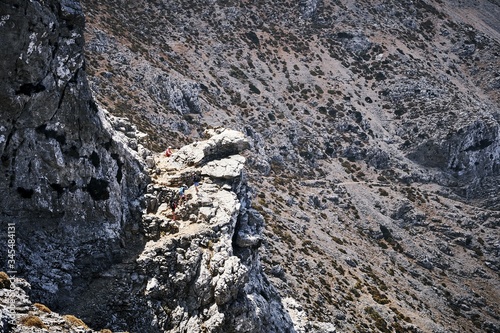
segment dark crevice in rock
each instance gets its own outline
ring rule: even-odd
[[[44,125],[41,125],[36,128],[36,132],[39,133],[44,134],[47,139],[53,138],[54,139],[62,145],[66,144],[66,137],[64,134],[60,134],[56,131],[55,130],[47,129],[47,124],[42,124]]]
[[[117,182],[120,183],[123,177],[123,173],[122,169],[123,163],[120,159],[118,154],[111,154],[111,157],[116,161],[118,168],[116,175]]]
[[[68,82],[69,83],[78,83],[79,79],[78,81],[80,70],[80,69],[81,68],[77,69],[75,73],[70,79]],[[66,87],[65,88],[66,90]]]
[[[20,194],[21,198],[28,199],[32,198],[33,194],[34,194],[34,190],[32,189],[26,189],[22,187],[18,187],[17,190],[18,193]]]
[[[46,90],[46,87],[42,84],[41,83],[35,84],[28,83],[20,86],[18,90],[16,90],[15,94],[18,95],[23,95],[30,96],[32,95]]]
[[[61,197],[64,192],[64,187],[62,185],[55,183],[51,184],[50,185],[50,186],[53,190],[57,192],[59,198],[60,197]]]
[[[16,127],[14,126],[8,135],[6,140],[5,143],[4,150],[6,150],[10,143],[12,139],[12,137],[16,131]]]
[[[90,110],[94,112],[95,113],[99,112],[98,111],[98,107],[96,103],[92,100],[91,99],[88,103],[89,109]],[[85,62],[84,63],[85,65]]]
[[[467,152],[472,151],[476,151],[484,149],[494,143],[494,141],[488,139],[479,140],[481,141],[470,147],[465,150]]]
[[[64,100],[66,91],[70,83],[76,83],[79,81],[78,80],[80,69],[76,69],[75,73],[74,74],[68,82],[67,81],[64,87],[61,91],[61,94],[59,99],[58,104],[56,111],[52,117],[53,118],[56,113],[57,115],[57,110],[61,109],[61,106]],[[64,63],[65,66],[69,60]]]
[[[68,187],[69,191],[72,193],[76,192],[76,191],[78,188],[75,181],[72,181]]]
[[[123,175],[122,168],[121,169],[121,164],[118,164],[118,168],[119,167],[117,171],[116,178],[118,183],[120,183],[122,179]]]
[[[80,157],[79,150],[74,144],[73,147],[72,145],[67,153],[67,155],[74,158],[78,158]]]
[[[55,42],[52,49],[52,59],[53,61],[56,57],[59,47],[59,46],[58,42]]]
[[[2,154],[0,161],[1,159],[1,163],[3,167],[8,167],[10,163],[10,159],[8,155],[4,154],[3,156]]]
[[[12,188],[14,187],[14,183],[16,179],[15,176],[15,175],[16,174],[12,173],[9,178],[9,187]]]
[[[112,140],[109,140],[109,141],[103,144],[103,147],[108,151],[109,151],[113,144]]]
[[[108,188],[109,182],[103,179],[96,179],[93,176],[85,189],[95,201],[107,200],[110,196],[109,190]]]
[[[65,88],[61,90],[61,94],[59,99],[57,108],[55,113],[53,114],[55,115],[59,109],[60,109],[64,99],[66,87],[65,85]]]
[[[100,158],[98,154],[94,151],[90,156],[89,159],[94,166],[94,167],[98,168],[100,165]]]

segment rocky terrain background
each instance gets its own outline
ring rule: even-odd
[[[97,99],[113,114],[127,117],[150,137],[148,147],[159,152],[169,145],[179,147],[196,139],[205,128],[221,126],[239,130],[248,136],[252,146],[246,155],[250,169],[249,181],[254,190],[254,207],[266,217],[265,242],[262,253],[268,275],[290,307],[290,313],[299,308],[307,314],[294,318],[297,331],[311,331],[300,326],[308,320],[333,323],[340,332],[498,332],[499,206],[499,3],[494,1],[262,1],[107,1],[84,0],[83,5],[87,19],[86,48],[91,85]]]
[[[50,304],[57,299],[63,304],[75,302],[70,293],[86,290],[86,282],[113,262],[128,257],[142,245],[132,233],[143,210],[137,198],[145,191],[148,177],[138,157],[143,153],[136,146],[134,151],[123,138],[116,135],[93,99],[86,79],[83,51],[83,30],[84,20],[79,2],[31,2],[8,1],[1,4],[2,31],[0,97],[1,102],[0,135],[1,172],[0,189],[2,193],[0,200],[2,236],[2,263],[7,264],[7,225],[14,224],[16,231],[16,259],[20,267],[2,267],[3,270],[18,271],[25,277],[29,276],[34,298]]]
[[[80,3],[69,0],[57,1],[10,1],[0,4],[2,45],[0,109],[1,197],[0,202],[2,271],[0,275],[0,332],[142,332],[288,332],[293,330],[293,324],[277,292],[263,273],[257,249],[262,241],[263,216],[249,205],[251,198],[244,167],[246,159],[240,154],[251,145],[241,132],[220,128],[205,132],[206,138],[177,151],[169,160],[144,148],[145,135],[126,119],[114,116],[97,105],[92,97],[87,80],[83,50],[84,17]],[[189,184],[188,201],[178,207],[175,218],[167,205],[183,183]],[[192,188],[191,172],[199,173],[204,180],[198,190]]]
[[[2,136],[2,223],[13,221],[26,232],[20,239],[24,274],[31,277],[33,299],[76,315],[97,329],[107,327],[122,330],[145,326],[138,319],[155,323],[151,330],[184,331],[191,329],[267,332],[271,322],[275,331],[322,332],[500,332],[499,303],[499,136],[500,42],[499,4],[494,1],[283,1],[279,2],[195,1],[81,1],[86,17],[86,62],[82,57],[81,14],[75,1],[2,3],[1,23],[10,44],[2,50]],[[172,275],[184,300],[172,299],[170,279],[159,273],[164,260],[171,261],[174,249],[182,268],[222,262],[207,257],[213,248],[188,237],[160,210],[163,190],[161,177],[151,177],[159,185],[146,187],[149,175],[173,176],[191,165],[172,171],[144,148],[160,153],[168,144],[178,148],[205,139],[206,130],[222,126],[245,133],[250,149],[240,152],[248,167],[248,184],[213,175],[211,166],[204,169],[212,196],[228,187],[249,210],[221,223],[230,223],[216,247],[225,251],[227,264],[209,279]],[[193,220],[213,216],[213,206],[192,200]],[[15,17],[21,21],[20,12],[36,14],[19,38]],[[235,151],[211,157],[237,167],[241,157],[227,159]],[[229,295],[220,294],[217,280],[234,282]],[[93,96],[110,114],[93,105],[82,69],[86,70]],[[260,271],[256,250],[259,244],[266,274],[278,294]],[[194,282],[209,299],[189,297]],[[83,209],[68,210],[85,202],[93,203]],[[260,312],[268,304],[277,312]],[[208,228],[203,231],[208,239],[215,230]],[[134,200],[144,194],[145,206]],[[103,292],[91,308],[96,291]],[[58,267],[40,269],[49,262]],[[265,220],[264,237],[258,235]],[[188,209],[183,221],[191,221]],[[250,220],[253,229],[240,222]],[[126,313],[133,303],[134,314]]]

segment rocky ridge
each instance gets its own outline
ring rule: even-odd
[[[205,332],[250,331],[289,332],[293,330],[293,325],[276,292],[262,272],[256,250],[260,245],[264,221],[261,215],[251,207],[243,168],[245,159],[237,153],[249,147],[249,143],[240,132],[218,129],[210,139],[184,147],[168,158],[158,154],[148,159],[153,182],[149,184],[146,196],[147,207],[142,220],[145,238],[149,239],[144,248],[135,260],[115,264],[95,278],[85,291],[77,296],[78,302],[63,307],[65,312],[78,313],[85,322],[94,327],[106,327],[134,332]],[[19,324],[10,330],[5,327],[4,332],[27,332],[29,325],[22,322],[22,318],[29,316],[37,317],[50,332],[65,331],[67,323],[56,314],[49,315],[37,310],[18,286],[29,288],[29,284],[21,279],[15,279],[15,288],[2,291],[8,294],[5,300],[15,298],[14,318]],[[192,187],[186,191],[187,201],[176,208],[176,218],[172,219],[172,212],[168,205],[182,183],[189,183],[193,172],[200,172],[203,178],[197,192]],[[3,303],[5,311],[9,303]]]
[[[83,56],[83,16],[78,1],[58,1],[7,1],[0,5],[1,20],[0,28],[6,44],[1,47],[1,110],[0,124],[1,182],[0,214],[2,230],[14,228],[14,234],[0,234],[4,245],[14,236],[16,245],[1,248],[2,268],[16,273],[17,277],[1,275],[0,332],[94,332],[83,323],[101,331],[160,332],[241,332],[256,331],[289,332],[294,327],[275,290],[262,272],[257,250],[262,241],[263,217],[250,206],[250,194],[244,170],[245,158],[238,153],[251,146],[242,133],[218,128],[208,133],[212,137],[181,149],[167,161],[143,147],[148,138],[125,118],[111,115],[94,102],[87,84]],[[194,169],[205,177],[197,195],[188,192],[191,198],[177,210],[177,218],[174,222],[164,204],[176,192],[178,184]],[[12,248],[17,254],[13,257],[6,255]]]
[[[499,331],[498,290],[499,116],[498,70],[499,66],[498,3],[491,1],[325,1],[241,2],[229,1],[105,2],[86,0],[89,71],[95,96],[115,114],[128,116],[137,126],[151,134],[151,148],[158,150],[170,144],[180,146],[200,136],[205,128],[222,126],[243,132],[250,138],[251,150],[245,154],[249,167],[249,184],[256,189],[254,206],[266,219],[263,260],[268,274],[283,298],[293,297],[308,319],[334,323],[340,331],[377,332],[495,332]]]

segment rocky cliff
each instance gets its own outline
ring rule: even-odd
[[[499,154],[499,9],[497,1],[391,1],[313,1],[250,2],[226,1],[101,1],[85,0],[90,81],[96,98],[114,114],[127,117],[150,137],[149,148],[159,151],[169,145],[180,147],[201,136],[206,128],[222,126],[246,133],[252,146],[246,155],[250,185],[256,189],[254,206],[266,219],[263,260],[267,272],[286,303],[305,314],[294,316],[296,331],[329,330],[323,323],[332,323],[342,332],[495,332],[499,331],[498,290]]]
[[[7,223],[14,223],[16,228],[17,254],[17,269],[22,276],[31,276],[34,297],[45,302],[72,302],[71,292],[86,289],[86,284],[98,272],[123,256],[138,243],[132,235],[134,219],[140,218],[141,206],[137,199],[145,190],[148,177],[136,156],[143,154],[139,148],[131,149],[128,141],[116,136],[93,100],[86,79],[83,54],[83,18],[79,4],[71,1],[49,2],[11,1],[2,4],[1,89],[0,151],[1,155],[1,190],[3,194],[0,200],[2,229],[7,231]],[[2,247],[2,257],[6,258],[7,249]],[[2,240],[8,235],[2,232]]]
[[[304,332],[500,332],[499,295],[499,96],[500,10],[496,1],[347,1],[238,2],[234,1],[84,1],[86,17],[86,63],[83,59],[83,18],[79,4],[73,1],[4,1],[0,7],[1,97],[0,139],[2,176],[0,206],[1,228],[15,224],[17,272],[32,284],[11,280],[30,293],[33,301],[46,303],[51,309],[80,316],[90,327],[143,332],[169,331]],[[24,315],[33,315],[53,331],[76,330],[67,320],[30,303],[20,288],[2,290],[2,330],[27,331]],[[176,221],[166,205],[183,182],[190,183],[193,170],[204,175],[198,194],[191,186],[187,203],[177,209]],[[15,317],[5,314],[9,299],[17,299]],[[178,148],[169,160],[160,154],[167,144]],[[85,71],[95,98],[108,112],[95,105],[86,82]],[[261,272],[257,250],[259,246],[267,279]],[[3,264],[9,248],[0,247]],[[18,320],[16,328],[7,324],[9,317]],[[0,233],[2,244],[12,234]]]
[[[83,52],[84,17],[78,1],[7,1],[0,5],[0,31],[2,36],[0,92],[1,108],[0,126],[1,180],[0,216],[2,232],[0,237],[3,244],[10,244],[1,248],[2,266],[11,276],[2,275],[0,332],[91,332],[75,314],[95,329],[109,329],[136,332],[289,332],[294,328],[275,290],[262,272],[257,250],[262,241],[263,218],[250,204],[251,191],[248,187],[244,170],[245,158],[238,154],[251,146],[240,132],[218,129],[207,134],[210,138],[181,149],[167,161],[159,154],[153,154],[143,147],[148,138],[126,119],[111,115],[94,102],[87,82]],[[192,186],[187,192],[188,200],[178,208],[174,219],[167,204],[184,181],[190,185],[192,171],[199,172],[204,179],[195,194]],[[48,309],[71,315],[62,316]]]

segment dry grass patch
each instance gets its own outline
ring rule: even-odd
[[[88,329],[88,327],[82,320],[78,318],[73,315],[64,315],[63,317],[70,326],[80,326],[85,328]]]
[[[28,327],[36,327],[41,329],[46,328],[46,327],[42,321],[38,316],[30,315],[26,315],[28,316],[21,317],[19,321],[20,325],[22,325]]]
[[[11,286],[11,282],[8,276],[5,272],[0,272],[0,289],[9,289]]]
[[[39,303],[34,303],[33,305],[39,310],[46,313],[50,313],[52,312],[46,305]]]

